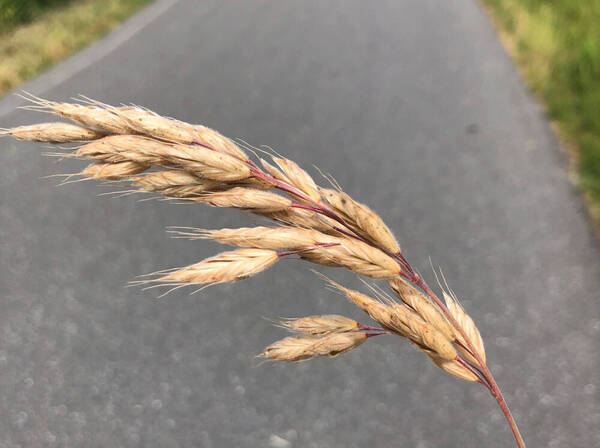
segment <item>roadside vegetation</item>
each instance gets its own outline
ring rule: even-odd
[[[600,0],[482,0],[488,7],[499,28],[504,44],[515,60],[527,83],[543,102],[560,138],[568,149],[576,172],[576,181],[589,203],[591,216],[600,224]]]
[[[70,55],[108,32],[149,0],[0,0],[0,96],[52,65]]]

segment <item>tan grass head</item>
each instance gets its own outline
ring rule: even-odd
[[[395,254],[400,252],[400,248],[395,238],[390,230],[381,218],[367,206],[357,202],[344,192],[330,189],[321,188],[320,192],[322,196],[331,207],[342,215],[347,221],[355,226],[368,239],[378,244],[388,253]]]
[[[359,328],[358,324],[355,320],[342,316],[333,314],[331,315],[317,315],[294,319],[290,319],[279,321],[280,325],[289,330],[294,332],[315,335],[325,335],[333,333],[337,333],[355,331]]]
[[[81,172],[80,174],[87,177],[95,179],[118,180],[140,173],[148,169],[148,165],[126,161],[127,162],[111,163],[95,163],[90,165]]]
[[[388,280],[388,282],[398,298],[413,310],[426,322],[432,325],[443,334],[447,340],[454,341],[456,335],[456,331],[449,322],[437,305],[433,304],[427,297],[402,279],[398,277]]]
[[[327,266],[344,267],[356,273],[373,278],[391,278],[399,275],[402,269],[397,262],[382,251],[361,241],[347,238],[340,238],[340,245],[332,246],[320,246],[311,251],[300,254],[303,258],[315,263]]]
[[[16,127],[9,129],[0,129],[0,135],[9,135],[19,140],[24,140],[38,142],[60,143],[79,142],[95,140],[106,136],[103,133],[87,128],[67,123],[55,122],[57,123],[44,123],[33,125]]]
[[[219,229],[215,230],[197,229],[189,229],[185,232],[178,232],[179,235],[184,236],[190,239],[213,239],[222,243],[235,246],[267,249],[276,250],[300,250],[311,249],[320,244],[332,244],[339,243],[339,240],[334,237],[313,230],[286,226],[278,227],[269,227],[260,226],[231,229]]]
[[[363,332],[358,331],[354,332],[335,333],[323,336],[294,336],[285,338],[274,343],[267,347],[259,356],[273,361],[288,362],[295,362],[305,360],[319,356],[324,356],[333,357],[351,350],[359,346],[367,340],[367,335]]]
[[[211,284],[235,282],[255,275],[267,269],[277,261],[279,255],[275,251],[256,249],[241,249],[233,251],[224,252],[189,266],[175,270],[150,281],[143,281],[139,283],[174,284],[179,285],[192,284]]]
[[[279,324],[301,334],[274,342],[260,355],[270,360],[297,361],[318,356],[334,356],[357,347],[371,336],[393,333],[406,338],[429,357],[435,365],[455,377],[484,384],[501,406],[520,447],[524,445],[497,385],[485,363],[486,357],[483,341],[475,324],[451,291],[443,293],[446,303],[442,302],[405,259],[396,240],[379,215],[365,205],[356,201],[335,185],[336,189],[320,188],[309,174],[292,161],[282,157],[272,157],[274,165],[262,160],[262,169],[233,142],[216,131],[204,126],[185,123],[136,106],[113,107],[88,99],[79,104],[50,102],[30,96],[32,103],[27,109],[48,112],[70,119],[77,124],[49,123],[0,130],[0,135],[10,135],[18,139],[55,143],[85,142],[60,156],[85,158],[93,163],[78,174],[91,178],[131,182],[132,192],[141,191],[223,207],[243,209],[285,225],[280,227],[257,226],[250,228],[210,230],[180,230],[178,236],[190,238],[208,238],[245,248],[221,253],[190,266],[156,273],[152,279],[133,282],[142,285],[181,287],[189,284],[204,285],[232,282],[257,274],[267,269],[281,257],[296,254],[306,260],[326,266],[344,267],[360,275],[387,280],[402,304],[373,288],[379,300],[327,280],[384,328],[366,327],[350,319],[335,315],[313,316],[283,321]],[[420,289],[422,293],[402,279],[408,280]]]

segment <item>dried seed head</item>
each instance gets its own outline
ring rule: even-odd
[[[465,311],[459,303],[455,295],[451,292],[447,294],[444,290],[443,294],[447,307],[452,315],[461,327],[483,361],[485,364],[486,360],[486,355],[483,340],[473,320]],[[461,344],[457,346],[459,350],[468,360],[478,366],[479,364],[475,357],[465,348],[468,346],[462,335],[457,330],[455,338]]]
[[[314,250],[301,254],[302,258],[320,264],[328,266],[346,267],[356,273],[374,278],[391,278],[396,276],[401,272],[401,268],[396,261],[380,250],[360,241],[348,238],[339,238],[340,245],[327,247],[323,246],[316,247]]]
[[[393,311],[393,315],[392,320],[397,328],[406,332],[405,336],[420,346],[425,347],[433,351],[440,357],[444,359],[451,360],[457,357],[456,351],[450,341],[439,331],[432,325],[426,322],[416,313],[405,306],[392,302],[391,307]]]
[[[163,117],[152,111],[138,107],[128,107],[124,108],[110,108],[110,110],[127,123],[137,133],[158,139],[174,142],[190,144],[194,141],[194,130],[192,125],[180,121],[165,117]]]
[[[136,134],[135,130],[130,127],[126,121],[111,110],[97,106],[91,106],[68,103],[58,103],[46,101],[42,101],[47,109],[51,112],[82,124],[87,127],[101,131],[114,134]],[[126,107],[120,109],[128,109]]]
[[[261,212],[275,212],[285,210],[291,208],[292,201],[289,199],[274,193],[246,188],[240,187],[236,187],[225,191],[206,194],[196,199],[201,202],[205,202],[216,207],[228,207],[255,210]]]
[[[148,169],[148,165],[141,164],[134,162],[121,162],[117,163],[95,163],[90,165],[79,174],[96,179],[121,180],[126,177],[140,173]]]
[[[205,126],[197,125],[195,126],[195,142],[209,147],[217,151],[228,154],[240,160],[245,161],[249,160],[246,154],[234,143],[229,139],[225,137],[218,132]]]
[[[353,302],[369,315],[377,322],[386,328],[413,341],[417,346],[426,348],[432,350],[439,356],[444,359],[456,359],[456,352],[451,343],[438,331],[431,325],[422,320],[415,312],[410,310],[406,306],[391,302],[389,305],[385,305],[368,296],[357,291],[346,288],[331,280],[326,278],[329,283],[346,294],[349,300]]]
[[[397,332],[398,330],[395,328],[396,324],[393,319],[393,315],[391,307],[387,306],[376,300],[355,290],[347,288],[324,276],[323,277],[328,283],[342,292],[346,295],[348,299],[366,313],[375,321],[384,327]]]
[[[353,200],[350,196],[343,192],[329,189],[321,188],[320,191],[321,195],[332,208],[341,215],[349,224],[353,224],[366,238],[379,245],[388,252],[394,254],[400,252],[400,248],[392,233],[379,216],[368,207]]]
[[[138,136],[128,135],[116,135],[106,137],[81,146],[75,152],[76,157],[88,158],[113,163],[129,161],[153,165],[162,163],[162,157],[156,154],[164,143]]]
[[[291,331],[314,335],[323,335],[335,333],[354,331],[358,329],[358,324],[355,320],[338,315],[318,315],[281,321],[278,323]]]
[[[338,239],[313,230],[290,227],[259,227],[247,228],[209,230],[201,229],[197,229],[183,233],[179,232],[178,233],[191,239],[214,239],[222,243],[243,247],[248,247],[278,250],[301,250],[311,248],[320,243],[335,243]]]
[[[10,129],[0,129],[0,135],[9,135],[19,140],[25,140],[39,142],[60,143],[89,141],[101,138],[105,135],[91,129],[67,123],[58,123],[45,123],[26,126],[22,126]]]
[[[216,151],[228,154],[243,161],[247,161],[248,159],[245,153],[236,145],[230,140],[213,130],[202,126],[193,125],[177,120],[161,116],[152,111],[136,107],[130,107],[128,108],[111,108],[110,110],[127,122],[130,127],[138,133],[158,139],[174,142],[187,144],[198,143]]]
[[[291,209],[283,211],[260,213],[260,215],[278,222],[299,227],[317,230],[321,232],[336,235],[340,235],[342,234],[332,229],[338,224],[329,218],[312,211],[299,208],[291,208]]]
[[[273,361],[294,362],[308,359],[317,356],[326,356],[333,357],[353,349],[357,347],[366,341],[367,335],[363,332],[358,331],[354,332],[335,333],[321,337],[309,336],[300,336],[290,337],[277,341],[266,348],[259,356]]]
[[[167,197],[182,198],[195,198],[206,192],[217,190],[221,187],[222,183],[217,181],[201,178],[187,171],[178,169],[169,169],[149,173],[142,176],[136,177],[131,179],[136,187],[145,192],[159,193]]]
[[[277,261],[279,255],[275,251],[255,249],[241,249],[233,251],[220,253],[215,256],[206,259],[198,263],[171,272],[152,281],[153,283],[176,284],[206,284],[225,283],[237,281],[257,274],[267,269]]]
[[[281,171],[262,159],[261,162],[267,171],[275,178],[295,187],[314,201],[318,203],[321,198],[318,188],[311,176],[296,163],[288,159],[276,157],[272,158],[279,167]]]
[[[434,326],[439,331],[449,340],[454,341],[455,330],[448,321],[441,311],[438,306],[429,301],[425,295],[420,292],[415,288],[399,277],[387,280],[388,282],[399,298],[422,318],[426,322]]]
[[[471,371],[455,360],[450,360],[444,359],[440,357],[433,353],[426,353],[433,363],[440,368],[450,374],[460,379],[475,382],[479,381],[479,378]]]
[[[85,157],[108,162],[134,161],[140,163],[165,166],[180,166],[185,169],[206,178],[225,182],[245,179],[250,177],[250,170],[245,163],[231,156],[198,146],[193,146],[168,143],[142,136],[128,135],[118,135],[107,137],[87,144],[79,148],[75,154],[80,157]]]

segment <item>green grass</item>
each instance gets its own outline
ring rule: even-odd
[[[151,0],[0,0],[0,96],[52,65],[70,55],[105,34],[143,5]]]
[[[578,184],[589,200],[591,214],[600,222],[600,0],[482,0],[488,6],[500,29],[503,40],[514,57],[526,80],[546,106],[549,116],[557,125],[560,137],[572,151],[578,174]]]

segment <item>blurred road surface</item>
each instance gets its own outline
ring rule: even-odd
[[[113,34],[28,84],[25,89],[53,100],[65,100],[79,93],[110,103],[137,103],[173,117],[214,126],[226,135],[269,146],[312,169],[312,163],[331,173],[350,194],[379,211],[397,234],[409,259],[433,282],[428,257],[441,267],[485,337],[490,364],[531,447],[600,446],[600,255],[580,202],[568,181],[564,159],[539,108],[534,104],[505,54],[486,15],[474,0],[219,2],[160,1],[139,13]],[[237,284],[210,288],[194,296],[182,290],[156,301],[156,293],[123,286],[136,275],[195,262],[222,249],[214,243],[171,240],[164,232],[165,226],[231,227],[253,224],[254,218],[232,211],[100,195],[116,188],[86,182],[60,187],[46,175],[76,171],[82,163],[41,157],[39,146],[2,139],[0,157],[0,447],[106,446],[175,447],[511,447],[514,442],[494,400],[480,387],[445,376],[407,344],[395,337],[380,337],[339,358],[282,366],[259,363],[253,355],[285,334],[264,319],[334,312],[369,321],[341,297],[326,290],[304,263],[286,259],[262,275]],[[14,109],[22,100],[11,95],[0,102],[0,125],[8,126],[45,120],[49,117]],[[351,287],[360,285],[350,273],[323,270]]]

